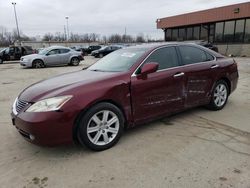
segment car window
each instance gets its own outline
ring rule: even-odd
[[[145,63],[155,62],[159,64],[159,66],[158,70],[160,70],[164,69],[178,66],[178,59],[175,47],[167,47],[159,49],[154,52],[146,59]]]
[[[58,49],[54,49],[50,51],[46,54],[49,55],[55,55],[60,53],[60,50]]]
[[[15,48],[17,53],[20,53],[20,49],[17,47]]]
[[[214,58],[211,54],[207,53],[206,54],[206,59],[207,57],[206,61],[210,61],[214,60]]]
[[[147,49],[139,48],[132,48],[130,49],[124,49],[115,51],[112,53],[111,53],[98,61],[94,64],[87,69],[89,70],[95,71],[114,72],[120,72],[127,71],[145,54],[146,50]]]
[[[60,49],[60,53],[62,54],[67,53],[71,50],[67,49]]]
[[[198,48],[190,46],[179,46],[180,54],[181,52],[182,61],[184,65],[192,64],[196,63],[203,62],[207,61],[207,56],[205,52],[205,51],[202,50]]]

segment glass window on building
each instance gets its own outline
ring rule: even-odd
[[[171,29],[167,29],[166,34],[166,41],[171,41],[171,34],[172,30]]]
[[[193,40],[199,40],[200,38],[200,26],[195,26],[193,29]]]
[[[187,30],[187,40],[192,40],[193,38],[193,27],[188,27]]]
[[[235,21],[227,21],[226,23],[225,21],[224,36],[224,42],[228,43],[229,42],[233,42],[234,38],[234,31],[235,25]]]
[[[219,42],[217,43],[223,42],[223,32],[224,22],[218,22],[217,24],[216,22],[215,33],[215,42]]]
[[[172,32],[172,41],[177,41],[178,35],[178,29],[173,29]]]
[[[210,24],[209,27],[209,42],[214,43],[215,29],[215,24]]]
[[[247,19],[246,22],[245,31],[244,42],[246,42],[250,43],[250,19]]]
[[[244,31],[244,27],[245,21],[243,18],[242,20],[238,20],[236,21],[235,32],[234,41],[237,42],[243,42]]]
[[[201,25],[200,39],[203,40],[208,41],[208,27],[210,26],[206,25]]]
[[[185,28],[180,28],[179,31],[178,41],[182,41],[186,40],[186,32]]]

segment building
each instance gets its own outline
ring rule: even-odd
[[[250,56],[250,1],[245,3],[237,4],[221,7],[190,13],[169,17],[157,19],[157,29],[163,29],[165,36],[165,41],[175,41],[198,40],[204,40],[212,43],[216,45],[221,53],[228,55],[230,54],[240,56]]]

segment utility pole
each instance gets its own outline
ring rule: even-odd
[[[127,36],[126,38],[127,31],[125,26],[124,40],[123,42],[127,42]]]
[[[18,39],[20,39],[20,34],[18,24],[17,16],[16,11],[16,7],[15,9],[16,3],[14,2],[12,2],[12,4],[14,8],[14,12],[15,16],[16,24],[17,29]]]
[[[69,17],[67,16],[64,18],[66,19],[67,27],[67,32],[68,36],[67,34],[67,40],[69,40],[69,22],[68,24]]]
[[[64,24],[64,36],[65,42],[67,40],[67,36],[66,27]]]

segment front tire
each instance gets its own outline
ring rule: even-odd
[[[77,133],[79,142],[83,145],[87,146],[90,150],[100,151],[108,149],[115,145],[119,140],[122,134],[124,126],[124,118],[123,114],[119,108],[112,104],[108,103],[99,103],[88,110],[80,119],[78,125],[78,129]]]
[[[35,68],[44,68],[45,66],[43,61],[41,60],[34,60],[32,64],[32,67]]]
[[[228,99],[229,93],[229,88],[227,83],[223,80],[219,80],[215,85],[213,90],[211,100],[208,106],[207,107],[211,110],[219,110],[223,109],[223,108],[226,104]]]

